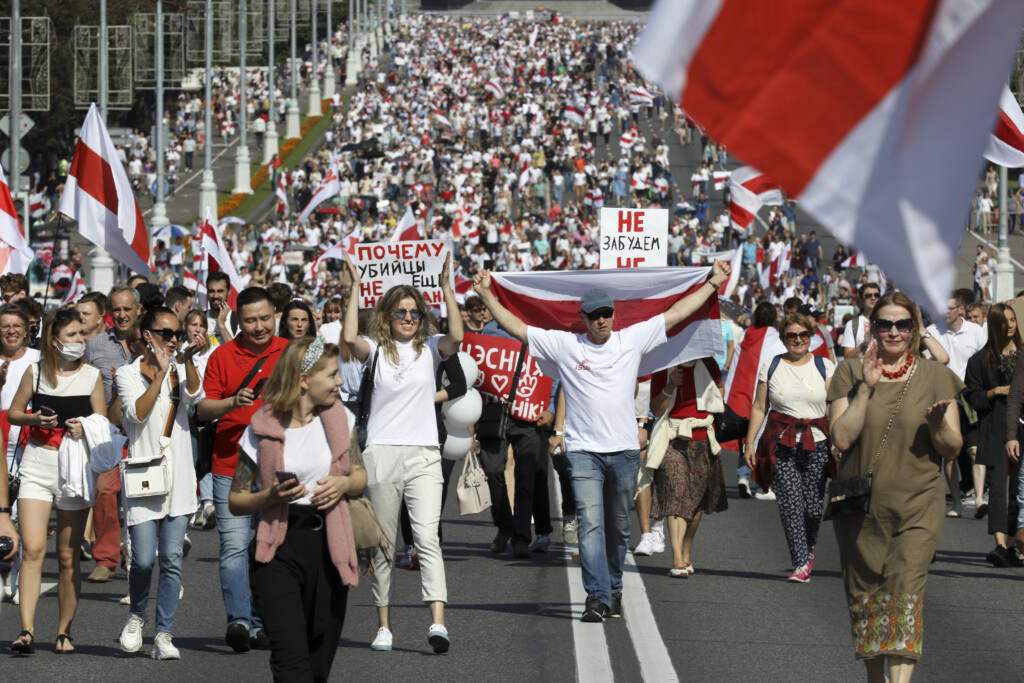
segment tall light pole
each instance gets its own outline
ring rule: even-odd
[[[12,192],[16,194],[21,192],[20,171],[20,127],[22,91],[21,72],[21,27],[20,0],[13,0],[11,14],[11,36],[10,51],[11,76],[10,97],[9,158],[9,186]],[[22,199],[27,210],[29,201],[27,195]],[[26,210],[25,214],[30,217],[30,211]],[[28,228],[27,221],[23,228]]]
[[[1006,167],[1000,166],[999,175],[999,197],[998,240],[997,263],[995,267],[995,301],[1001,302],[1008,301],[1014,297],[1014,268],[1011,262],[1008,241],[1008,215],[1009,211],[1008,198],[1008,173]]]
[[[205,39],[204,127],[205,131],[204,150],[204,168],[200,185],[199,202],[199,215],[201,221],[205,216],[206,209],[210,208],[216,221],[217,197],[217,188],[214,180],[212,146],[214,136],[212,110],[212,59],[213,37],[213,17],[212,0],[206,0]]]
[[[335,28],[332,22],[332,10],[333,0],[326,0],[326,17],[327,21],[326,34],[327,38],[326,61],[324,76],[323,99],[329,99],[333,98],[336,89],[333,63],[334,47],[333,39],[335,32]]]
[[[238,119],[239,137],[238,147],[236,151],[235,174],[235,186],[232,194],[252,194],[250,166],[250,159],[247,138],[248,117],[247,108],[246,46],[247,38],[246,0],[239,0],[239,115]]]
[[[107,4],[106,0],[100,0],[100,30],[98,50],[98,88],[99,110],[102,122],[106,127],[108,110],[108,45]],[[90,288],[94,291],[107,292],[113,286],[114,278],[115,262],[106,251],[97,246],[90,253]],[[20,25],[15,34],[20,36]],[[19,78],[19,100],[20,98],[20,76]]]
[[[169,223],[166,211],[165,192],[164,188],[165,178],[165,149],[168,143],[164,138],[163,116],[164,112],[164,60],[162,0],[157,0],[155,7],[155,103],[156,111],[154,131],[154,141],[156,152],[156,198],[150,223],[150,227],[155,230]]]
[[[318,68],[317,20],[317,4],[316,0],[311,0],[311,24],[312,28],[311,47],[312,70],[310,76],[310,86],[308,96],[308,109],[307,116],[312,117],[322,115],[321,102],[321,92],[319,83]]]
[[[102,121],[106,127],[108,111],[108,38],[107,15],[107,0],[100,0],[100,29],[98,51],[98,88],[99,110]]]
[[[300,111],[298,103],[298,92],[297,83],[299,76],[296,64],[296,0],[290,0],[290,15],[291,19],[290,32],[290,64],[289,69],[291,84],[290,102],[287,113],[286,130],[286,139],[300,138]]]
[[[357,15],[358,11],[358,0],[349,0],[348,27],[347,57],[346,62],[346,75],[345,86],[354,86],[357,82],[357,78],[359,66],[359,31]]]
[[[370,53],[371,58],[375,58],[378,53],[377,37],[375,25],[375,21],[376,7],[371,7],[368,0],[364,0],[364,8],[367,22],[367,40],[369,41]]]
[[[268,103],[269,107],[267,129],[265,137],[262,163],[267,165],[278,152],[278,135],[276,125],[276,103],[274,79],[275,65],[275,0],[268,0],[269,11],[268,20],[269,37],[268,54],[268,84],[269,96]]]

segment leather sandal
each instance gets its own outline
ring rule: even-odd
[[[57,636],[55,652],[58,654],[70,654],[75,652],[75,648],[69,644],[73,641],[73,638],[67,634],[62,633]]]
[[[29,630],[23,630],[19,635],[17,639],[12,643],[11,648],[14,652],[21,654],[32,654],[35,652],[34,643],[34,636]]]

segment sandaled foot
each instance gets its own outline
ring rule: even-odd
[[[62,633],[57,636],[55,652],[59,654],[69,654],[74,653],[75,649],[71,644],[74,639],[67,634]]]
[[[34,638],[32,633],[27,630],[23,630],[12,644],[11,648],[14,652],[22,654],[30,654],[34,653]]]

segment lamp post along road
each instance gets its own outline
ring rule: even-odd
[[[317,4],[316,0],[311,0],[311,24],[312,28],[311,47],[311,65],[309,99],[307,116],[312,117],[321,115],[321,92],[319,83],[318,68],[317,20]]]
[[[299,76],[296,64],[297,59],[296,50],[296,0],[290,0],[290,16],[291,20],[290,29],[290,54],[289,71],[291,84],[290,91],[290,100],[287,112],[286,131],[286,138],[290,139],[300,137],[300,111],[298,103],[297,84]]]
[[[359,34],[357,14],[358,12],[358,0],[349,0],[348,29],[348,33],[345,86],[356,86],[359,67]]]
[[[10,114],[9,139],[10,145],[9,160],[9,185],[11,192],[16,195],[21,192],[20,169],[20,154],[19,153],[21,132],[20,128],[21,110],[21,26],[20,0],[13,0],[11,12],[11,31],[10,52],[11,76],[10,89]],[[28,207],[29,202],[27,193],[23,200],[25,207]],[[30,216],[30,211],[25,211],[26,216]],[[28,219],[23,227],[28,228]]]
[[[267,80],[269,93],[268,104],[268,121],[264,144],[262,163],[266,164],[270,162],[273,156],[278,153],[278,135],[276,127],[276,103],[274,78],[275,64],[275,0],[268,0],[269,11],[268,16],[268,28],[269,34],[268,51],[268,69]]]
[[[108,106],[108,45],[107,4],[106,0],[100,0],[100,29],[98,51],[98,74],[97,93],[99,101],[99,111],[104,127],[107,123]],[[107,292],[113,285],[114,279],[115,262],[106,251],[97,246],[90,253],[90,288],[95,291]],[[12,30],[12,47],[14,42],[13,36],[18,36],[19,44],[19,65],[20,63],[20,17],[16,25],[12,19],[12,27],[18,26]],[[20,114],[15,118],[12,110],[12,128],[16,129]],[[15,80],[18,84],[18,100],[20,109],[20,73]]]
[[[202,220],[208,207],[213,210],[213,218],[216,219],[217,199],[217,188],[214,180],[212,147],[213,141],[212,92],[212,70],[213,18],[212,0],[206,0],[205,47],[204,124],[205,135],[204,144],[204,168],[200,185],[199,202],[199,215]]]
[[[239,0],[239,83],[238,118],[239,142],[236,153],[235,170],[235,186],[232,194],[252,194],[250,167],[250,158],[247,139],[248,117],[247,104],[246,45],[247,37],[246,0]]]
[[[1008,215],[1009,211],[1008,186],[1008,173],[1006,167],[1001,166],[999,170],[999,198],[998,239],[997,262],[995,268],[995,285],[994,300],[1000,302],[1008,301],[1014,297],[1014,268],[1011,262],[1008,241]]]
[[[327,22],[326,29],[327,45],[325,54],[326,58],[324,73],[324,83],[322,95],[324,99],[332,99],[335,93],[335,81],[333,60],[334,56],[334,40],[335,28],[332,22],[332,10],[333,0],[326,0],[326,18]]]
[[[150,223],[150,227],[153,232],[169,223],[166,209],[165,185],[166,170],[165,165],[166,161],[165,152],[168,142],[165,138],[163,121],[164,113],[164,68],[163,23],[162,0],[157,0],[155,7],[155,107],[156,111],[154,129],[154,141],[156,153],[156,198]]]

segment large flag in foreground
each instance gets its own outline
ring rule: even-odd
[[[1005,84],[1024,20],[1024,2],[1013,0],[814,0],[781,3],[756,0],[658,0],[633,53],[640,72],[663,87],[693,121],[738,157],[767,174],[844,242],[855,246],[886,271],[902,273],[898,284],[935,314],[942,311],[953,284],[957,246],[977,178],[978,160],[993,128],[1000,91]]]
[[[0,243],[0,275],[11,273],[25,274],[35,256],[34,252],[27,244],[14,204],[8,182],[0,166]]]
[[[1024,115],[1019,104],[1008,87],[1005,86],[1000,101],[1000,108],[994,131],[990,135],[984,156],[988,160],[1008,168],[1015,168],[1024,167]]]
[[[103,124],[96,106],[92,103],[83,124],[61,198],[59,210],[68,217],[78,221],[80,233],[90,241],[109,253],[113,258],[139,273],[149,274],[151,253],[148,233],[128,178],[109,135]]]
[[[227,274],[230,282],[228,304],[232,310],[236,310],[236,302],[238,294],[244,289],[242,282],[235,269],[230,254],[225,245],[220,232],[215,227],[211,218],[211,209],[207,206],[205,220],[200,229],[201,237],[201,247],[203,255],[202,276],[204,280],[212,272],[223,272]]]
[[[710,268],[673,267],[585,271],[543,271],[512,273],[492,273],[492,290],[503,305],[527,323],[541,328],[569,330],[579,333],[586,331],[579,315],[579,302],[583,293],[595,287],[605,289],[616,304],[615,329],[620,329],[663,313],[677,301],[700,288],[712,273]],[[639,371],[641,376],[690,360],[722,354],[723,346],[718,299],[713,295],[698,311],[669,332],[668,342],[645,356]],[[543,373],[554,376],[554,369],[538,360]]]

